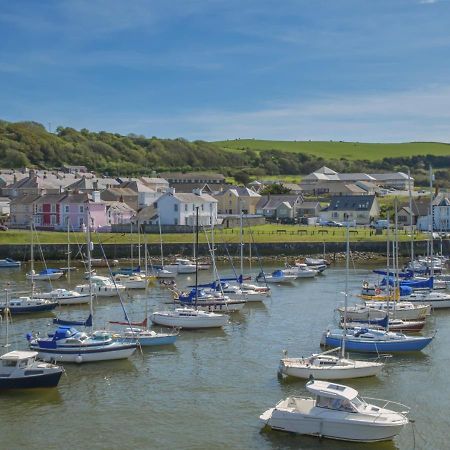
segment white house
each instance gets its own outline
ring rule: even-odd
[[[450,231],[450,194],[446,193],[439,193],[433,201],[433,230],[437,232],[445,232]],[[428,208],[428,214],[418,217],[417,222],[417,228],[423,231],[428,231],[429,229],[430,220],[429,207]]]
[[[210,225],[212,222],[217,224],[217,200],[211,196],[196,189],[193,193],[176,193],[173,189],[163,195],[157,200],[156,204],[161,223],[161,225],[183,225],[194,226],[196,222],[196,207],[199,207],[199,225]]]
[[[320,214],[321,221],[331,221],[331,220],[340,222],[353,221],[359,225],[367,225],[371,223],[371,221],[378,218],[380,214],[380,209],[375,195],[344,195],[340,196],[333,196],[328,207],[323,210]]]

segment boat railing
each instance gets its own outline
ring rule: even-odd
[[[376,398],[368,397],[363,397],[362,399],[367,402],[368,401],[373,402],[377,402],[381,404],[380,408],[384,409],[389,405],[393,405],[402,410],[398,411],[394,410],[394,411],[401,413],[405,415],[409,413],[411,408],[401,403],[390,400]],[[380,405],[374,404],[378,407]]]

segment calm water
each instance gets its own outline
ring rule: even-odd
[[[342,303],[345,271],[335,266],[316,279],[298,281],[293,286],[274,286],[272,298],[261,304],[246,306],[243,312],[234,314],[230,324],[223,330],[182,332],[175,346],[137,353],[129,360],[81,365],[66,365],[66,373],[57,389],[0,393],[0,449],[52,449],[71,448],[102,449],[338,449],[360,449],[423,448],[448,449],[450,385],[448,379],[450,360],[450,311],[437,313],[427,326],[426,333],[437,327],[439,333],[431,346],[419,354],[393,357],[382,377],[349,381],[362,395],[395,400],[410,406],[415,425],[407,427],[393,443],[363,445],[337,442],[276,432],[262,432],[258,420],[259,414],[290,394],[305,394],[304,381],[280,381],[277,377],[277,364],[284,348],[293,356],[318,352],[321,333],[334,319],[333,309]],[[16,348],[26,349],[25,332],[32,330],[46,332],[53,329],[51,315],[14,318],[10,339]],[[165,308],[164,302],[171,299],[167,292],[155,286],[148,295],[138,294],[126,300],[128,310],[133,320],[142,320],[147,302],[149,310]],[[95,305],[97,327],[102,326],[107,319],[122,319],[118,299],[98,299]],[[2,270],[0,274],[1,287],[9,280],[18,285],[24,285],[24,271]],[[351,288],[355,291],[370,271],[366,269],[351,271]],[[86,317],[88,309],[84,307],[67,307],[60,313],[75,318]],[[185,276],[179,276],[179,286],[193,282]],[[201,271],[201,279],[206,281],[210,275]],[[64,286],[65,282],[56,282],[54,286]],[[4,326],[1,338],[4,344]]]

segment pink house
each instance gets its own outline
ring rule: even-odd
[[[98,201],[91,200],[89,195],[86,193],[68,193],[60,200],[61,220],[63,226],[59,228],[67,229],[68,223],[70,223],[70,230],[85,230],[87,223],[88,212],[91,220],[91,225],[94,230],[108,225],[107,210],[105,203]]]

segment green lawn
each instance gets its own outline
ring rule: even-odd
[[[378,143],[369,143],[326,141],[322,142],[318,141],[278,141],[246,139],[235,140],[219,141],[215,143],[226,149],[236,151],[240,151],[249,148],[256,151],[273,150],[281,150],[291,152],[299,152],[311,154],[322,157],[326,159],[338,158],[345,158],[351,160],[379,160],[385,157],[406,157],[416,155],[424,155],[431,154],[437,156],[448,156],[450,152],[450,145],[444,143],[424,142],[402,143],[388,143],[384,144]]]
[[[252,232],[254,241],[258,243],[303,242],[345,242],[345,229],[341,228],[291,225],[281,225],[267,224],[244,229],[244,238],[246,243],[251,241],[250,231]],[[124,244],[137,243],[139,237],[135,234],[105,233],[92,233],[92,239],[94,243],[115,244]],[[10,230],[0,233],[0,244],[30,244],[30,232],[22,230]],[[35,234],[34,243],[47,244],[67,244],[67,235],[63,232],[46,232],[40,231]],[[359,228],[351,232],[351,241],[382,241],[386,239],[385,234],[376,236],[371,229]],[[239,243],[239,229],[216,229],[215,238],[216,243]],[[178,234],[163,234],[163,243],[193,243],[193,237],[192,233]],[[70,234],[71,244],[84,244],[86,239],[83,233],[74,232]],[[147,234],[141,237],[141,243],[145,240],[149,243],[159,243],[159,234]],[[400,240],[410,240],[406,232],[400,230],[399,235]],[[204,232],[200,232],[199,241],[205,244],[207,240]],[[416,240],[426,239],[423,234],[417,233]]]

